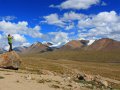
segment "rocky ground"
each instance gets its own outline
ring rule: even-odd
[[[106,81],[102,81],[101,80],[102,84],[100,82],[97,84],[95,85],[99,85],[97,86],[93,85],[96,83],[92,83],[92,81],[88,82],[92,78],[89,76],[85,79],[88,80],[88,81],[82,80],[85,78],[83,76],[79,76],[75,79],[74,77],[71,77],[59,75],[55,75],[52,73],[48,71],[45,71],[45,73],[39,74],[33,73],[28,71],[20,70],[16,70],[18,71],[12,70],[0,69],[0,90],[120,90],[118,89],[113,89],[109,87],[108,89],[108,82]],[[98,88],[99,87],[101,88]]]
[[[68,63],[67,63],[65,59],[64,61],[63,59],[64,63],[60,60],[59,64],[58,61],[52,60],[48,60],[37,57],[31,57],[23,58],[23,62],[20,68],[21,60],[21,59],[17,53],[13,51],[14,52],[8,52],[0,55],[0,90],[120,90],[120,81],[116,79],[111,78],[113,79],[103,77],[98,74],[97,75],[93,74],[90,74],[83,72],[77,68],[76,69],[74,68],[68,67],[68,65],[70,63],[76,66],[78,62],[74,64],[73,63],[73,61]],[[65,61],[67,64],[67,65],[63,65],[65,64]],[[114,74],[118,76],[120,75]]]
[[[50,74],[51,75],[40,75],[31,73],[27,71],[17,70],[19,71],[9,70],[1,69],[0,72],[0,90],[90,90],[84,87],[82,87],[82,84],[80,84],[74,81],[72,81],[70,77],[64,77],[63,75],[63,77]]]

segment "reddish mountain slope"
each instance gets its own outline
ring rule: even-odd
[[[59,49],[66,49],[64,50],[69,49],[74,49],[81,48],[87,45],[88,41],[82,40],[73,40],[67,43]]]
[[[102,39],[96,40],[93,44],[88,47],[88,50],[120,50],[120,42],[112,39],[104,38]]]
[[[21,52],[24,53],[37,53],[46,51],[48,48],[49,47],[39,42],[38,42],[34,44],[33,44],[25,50]]]

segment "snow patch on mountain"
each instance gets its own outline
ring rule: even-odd
[[[89,40],[89,41],[88,45],[92,45],[95,41],[96,40]]]

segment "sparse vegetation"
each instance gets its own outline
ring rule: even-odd
[[[120,51],[107,52],[93,51],[87,51],[89,52],[74,50],[76,51],[59,51],[47,52],[38,54],[22,55],[21,55],[23,62],[21,66],[21,69],[24,69],[36,72],[39,74],[41,73],[41,69],[50,70],[48,71],[54,72],[58,74],[70,74],[74,73],[72,71],[73,68],[75,70],[76,69],[81,72],[83,72],[87,74],[101,75],[101,76],[113,79],[120,80],[120,55]],[[120,85],[117,85],[117,89],[119,86]]]
[[[20,83],[20,81],[18,80],[15,82]]]
[[[74,50],[68,50],[66,51],[62,50],[64,51],[60,50],[62,51],[58,51],[50,52],[48,54],[48,52],[40,54],[35,55],[37,56],[41,56],[39,57],[50,59],[57,60],[62,59],[73,60],[87,62],[103,62],[107,63],[105,62],[114,63],[120,63],[120,51],[88,51]]]
[[[41,79],[36,81],[39,83],[45,83],[45,80],[43,79]]]
[[[54,84],[50,86],[53,88],[57,88],[56,89],[61,87],[59,86]]]
[[[0,76],[0,79],[4,79],[6,77]]]
[[[40,79],[36,81],[39,83],[43,83],[48,82],[46,83],[52,82],[52,80],[46,79]]]

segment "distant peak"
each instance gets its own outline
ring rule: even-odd
[[[42,44],[42,43],[38,41],[34,43],[32,44],[34,45],[38,44]]]
[[[106,38],[103,38],[101,39],[98,40],[112,40],[114,39]]]

